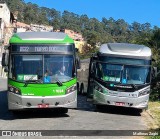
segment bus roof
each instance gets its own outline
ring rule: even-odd
[[[67,34],[60,32],[23,32],[19,33],[16,33],[11,37],[10,42],[12,44],[23,44],[27,43],[31,44],[40,43],[47,44],[56,43],[60,44],[59,43],[63,44],[66,43],[74,43],[73,39],[68,36]]]
[[[149,47],[142,45],[135,44],[123,43],[109,43],[105,44],[102,44],[100,47],[99,52],[102,54],[120,55],[125,56],[125,55],[128,56],[145,57],[151,57],[152,53],[151,55],[151,49]]]

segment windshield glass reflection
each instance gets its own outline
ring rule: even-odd
[[[51,55],[13,55],[11,61],[10,60],[11,64],[9,75],[9,77],[15,80],[25,82],[25,81],[29,81],[32,82],[37,80],[39,82],[34,82],[37,83],[54,83],[58,80],[61,82],[65,82],[70,80],[75,76],[74,61],[73,56]]]
[[[140,66],[122,65],[110,64],[106,63],[102,63],[98,62],[96,65],[96,77],[104,81],[109,82],[115,82],[125,84],[142,84],[149,83],[150,81],[150,67],[146,66]]]

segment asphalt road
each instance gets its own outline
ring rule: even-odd
[[[134,109],[130,109],[119,107],[106,107],[101,110],[102,111],[97,111],[95,107],[93,106],[91,102],[86,102],[86,97],[84,96],[78,96],[78,108],[76,109],[69,109],[68,113],[66,114],[61,114],[56,111],[52,110],[46,110],[46,109],[42,111],[40,110],[26,111],[21,113],[17,115],[15,115],[11,112],[8,111],[7,106],[7,94],[6,90],[7,86],[7,81],[4,79],[0,79],[0,130],[143,130],[147,129],[147,125],[146,124],[143,120],[143,118],[138,111]]]

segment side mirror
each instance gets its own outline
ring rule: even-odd
[[[3,53],[2,56],[2,65],[3,67],[8,66],[9,57],[8,53]]]
[[[151,73],[152,77],[152,79],[156,78],[157,76],[157,67],[152,67]]]

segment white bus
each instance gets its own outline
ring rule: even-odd
[[[110,105],[127,107],[131,107],[139,109],[143,109],[147,108],[148,104],[150,91],[151,75],[151,66],[152,56],[150,48],[143,45],[132,44],[124,43],[107,43],[109,44],[104,44],[100,47],[98,52],[92,56],[90,60],[88,85],[87,97],[93,99],[93,103],[98,106],[105,105]]]

